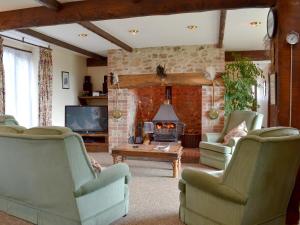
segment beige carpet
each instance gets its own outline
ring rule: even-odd
[[[179,199],[179,192],[177,187],[178,183],[178,179],[172,178],[172,168],[170,163],[164,162],[158,162],[139,160],[127,160],[126,162],[129,164],[133,177],[130,184],[130,207],[128,216],[120,219],[112,225],[182,225],[178,217]],[[7,215],[0,212],[0,225],[32,225],[30,224],[18,219]],[[94,153],[93,156],[104,166],[108,166],[112,164],[112,159],[110,155],[106,153]],[[200,167],[200,164],[183,164],[183,167],[191,166],[196,167]],[[205,171],[210,169],[202,167]]]

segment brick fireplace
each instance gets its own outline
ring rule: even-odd
[[[109,71],[116,73],[119,75],[154,74],[156,66],[160,64],[166,65],[167,73],[182,73],[182,79],[184,79],[184,73],[204,73],[206,66],[214,66],[217,72],[223,72],[225,64],[223,49],[219,49],[212,45],[204,46],[190,46],[135,49],[133,53],[129,53],[122,50],[111,50],[108,54],[108,63]],[[108,107],[110,116],[109,119],[109,141],[110,149],[116,145],[127,143],[129,137],[135,135],[137,122],[151,121],[154,117],[165,98],[165,87],[160,85],[148,87],[146,83],[144,87],[136,87],[116,89],[109,89],[109,102]],[[223,111],[218,120],[209,120],[207,113],[211,106],[212,96],[212,87],[204,85],[198,86],[192,86],[172,85],[172,103],[175,111],[180,120],[186,124],[186,132],[193,134],[202,134],[206,132],[217,132],[221,130],[223,126]],[[218,85],[215,89],[216,106],[223,106],[224,88]],[[118,107],[122,112],[122,117],[117,120],[112,118],[112,111],[116,106],[116,97],[118,94]]]

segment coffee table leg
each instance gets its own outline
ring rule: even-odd
[[[178,159],[178,173],[180,173],[181,169],[181,159]]]
[[[178,165],[178,163],[179,165],[178,160],[174,160],[172,164],[173,168],[173,178],[177,178],[178,176],[178,167],[179,169]]]

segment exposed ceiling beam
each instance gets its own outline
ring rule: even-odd
[[[221,10],[220,15],[220,20],[219,35],[218,45],[217,47],[219,48],[223,48],[224,35],[226,23],[226,20],[227,10]]]
[[[56,0],[34,0],[36,1],[42,5],[50,9],[57,11],[61,8],[62,4]]]
[[[180,0],[159,0],[154,1],[146,0],[132,0],[128,1],[120,0],[87,0],[85,1],[80,1],[64,3],[59,11],[50,10],[44,7],[39,7],[31,8],[0,12],[0,31],[13,29],[62,24],[73,23],[81,21],[91,21],[134,17],[156,15],[162,15],[212,10],[225,9],[233,9],[255,7],[266,7],[275,6],[276,0],[211,0],[190,0],[186,1]]]
[[[251,51],[226,51],[225,54],[225,61],[227,62],[234,61],[235,57],[233,56],[237,55],[239,56],[248,58],[254,61],[262,61],[269,60],[271,59],[270,55],[270,51],[264,50],[255,50]]]
[[[107,62],[107,58],[92,52],[86,50],[73,45],[67,43],[43,34],[31,29],[19,29],[18,31],[27,35],[29,35],[36,38],[52,44],[54,44],[63,48],[69,49],[70,50],[87,56],[98,60],[103,61],[103,63],[105,63]]]
[[[131,47],[125,43],[113,36],[97,26],[90,22],[86,21],[83,21],[78,23],[79,24],[85,28],[93,32],[103,38],[107,40],[125,50],[129,52],[131,52],[133,51],[132,47]]]
[[[103,61],[92,58],[87,58],[86,63],[87,67],[96,67],[103,66],[107,66],[107,62],[108,61],[104,62]]]

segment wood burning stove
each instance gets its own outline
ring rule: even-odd
[[[154,129],[154,131],[153,138],[155,142],[175,142],[179,141],[181,137],[184,133],[185,124],[181,122],[177,116],[171,103],[172,103],[172,87],[167,85],[165,93],[166,97],[165,103],[161,105],[158,111],[153,119]]]

